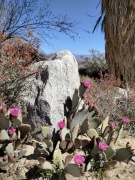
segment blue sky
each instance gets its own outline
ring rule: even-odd
[[[73,54],[88,55],[90,49],[94,49],[98,50],[102,53],[104,53],[105,49],[105,45],[104,34],[101,32],[100,25],[97,29],[93,35],[92,31],[96,21],[99,16],[100,12],[100,5],[96,10],[97,5],[99,2],[99,0],[54,0],[56,1],[52,1],[51,8],[54,14],[58,15],[59,14],[65,14],[69,16],[73,21],[79,21],[78,28],[79,35],[73,40],[69,37],[62,33],[56,33],[54,34],[58,37],[56,38],[51,39],[50,38],[49,43],[53,45],[51,46],[48,44],[43,43],[41,47],[42,50],[47,54],[55,52],[62,50],[68,50],[72,52]],[[84,29],[89,31],[92,33],[87,33],[80,29]],[[95,17],[90,17],[86,14],[88,14]]]

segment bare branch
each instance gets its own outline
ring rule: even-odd
[[[61,32],[62,32],[71,37],[73,37],[78,34],[76,33],[74,28],[79,24],[76,22],[72,22],[68,16],[64,15],[55,16],[51,10],[50,9],[50,3],[49,3],[45,0],[43,0],[41,6],[40,3],[36,0],[20,0],[22,1],[14,0],[2,0],[0,3],[0,35],[1,37],[6,34],[6,38],[1,38],[0,42],[2,42],[9,38],[13,37],[14,36],[19,36],[26,39],[25,34],[28,27],[38,33],[38,35],[44,37],[44,39],[48,39],[48,35],[54,31]]]

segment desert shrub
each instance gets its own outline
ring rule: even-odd
[[[82,55],[82,61],[78,63],[80,64],[78,65],[82,65],[86,67],[87,69],[91,71],[92,70],[96,70],[104,68],[108,69],[107,68],[107,66],[105,58],[103,53],[101,53],[97,50],[91,49],[93,50],[89,50],[90,54],[89,57],[83,57]]]
[[[38,47],[39,44],[34,41],[33,44],[24,42],[23,40],[17,37],[14,38],[6,41],[2,44],[2,48],[0,50],[0,95],[1,101],[3,98],[4,102],[6,100],[10,105],[15,102],[20,89],[22,86],[23,80],[24,82],[26,78],[36,73],[30,69],[30,65],[35,62],[40,58],[40,54],[36,46]]]
[[[118,120],[125,116],[129,117],[131,120],[135,120],[135,89],[131,88],[132,89],[125,91],[127,90],[123,89],[125,94],[123,94],[119,93],[119,90],[123,90],[118,87],[124,87],[124,84],[118,79],[113,76],[108,74],[104,77],[101,77],[101,79],[97,80],[96,81],[85,77],[81,78],[86,80],[86,79],[91,81],[92,85],[92,87],[88,92],[87,100],[96,105],[100,112],[100,117],[101,119],[107,117],[105,116],[109,115],[111,120]]]

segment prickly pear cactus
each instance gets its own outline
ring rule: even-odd
[[[112,158],[118,161],[127,161],[133,157],[131,156],[135,156],[134,148],[133,150],[129,143],[127,143],[126,146],[127,147],[116,149],[115,156]]]
[[[42,126],[34,130],[31,134],[41,133],[42,137],[42,141],[33,143],[34,149],[35,147],[34,153],[39,154],[39,156],[43,155],[47,158],[39,157],[39,168],[43,170],[51,170],[51,173],[55,171],[55,166],[67,173],[75,177],[79,177],[84,175],[85,171],[97,171],[97,167],[101,170],[105,171],[106,170],[114,167],[117,163],[117,161],[128,161],[135,155],[134,150],[130,146],[128,142],[126,147],[118,149],[116,145],[119,140],[122,133],[124,124],[121,122],[118,130],[113,123],[109,121],[109,116],[103,120],[99,120],[98,112],[97,108],[85,100],[86,92],[90,85],[90,82],[82,82],[80,87],[78,90],[76,89],[73,95],[73,98],[69,98],[65,100],[66,110],[65,116],[62,121],[58,122],[59,129],[56,132],[55,128],[52,132],[51,128],[47,125]],[[28,125],[26,131],[20,130],[23,125],[22,123],[18,128],[21,134],[28,134]],[[4,139],[11,138],[3,131],[0,137]],[[51,159],[51,161],[47,161],[46,159]]]
[[[26,150],[18,148],[20,144],[26,142],[26,139],[28,139],[30,132],[31,127],[27,124],[23,124],[22,121],[22,116],[21,111],[17,108],[11,108],[13,109],[7,108],[5,105],[0,107],[0,153],[1,151],[0,158],[0,167],[4,167],[4,166],[9,164],[10,163],[14,163],[23,156],[25,155],[26,151]]]
[[[70,125],[70,129],[72,130],[74,126],[78,124],[82,125],[82,124],[87,117],[89,120],[90,122],[93,117],[95,113],[95,111],[92,111],[90,106],[88,105],[84,105],[82,109],[75,115],[71,121]]]
[[[7,130],[9,127],[9,111],[8,111],[6,106],[1,106],[0,109],[0,128],[3,129]]]

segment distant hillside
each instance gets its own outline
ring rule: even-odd
[[[85,60],[84,59],[84,58],[89,57],[90,59],[90,55],[83,55],[73,54],[78,62]],[[52,55],[56,54],[55,53],[54,51],[54,53],[46,54],[47,61]]]
[[[90,59],[90,55],[83,55],[73,54],[78,62],[81,61],[83,61],[84,58],[89,57]],[[54,54],[56,53],[49,53],[51,54],[46,54],[47,59],[48,59]]]
[[[87,57],[90,58],[90,55],[80,55],[74,54],[75,57],[78,62],[81,61],[85,60],[83,59]]]

